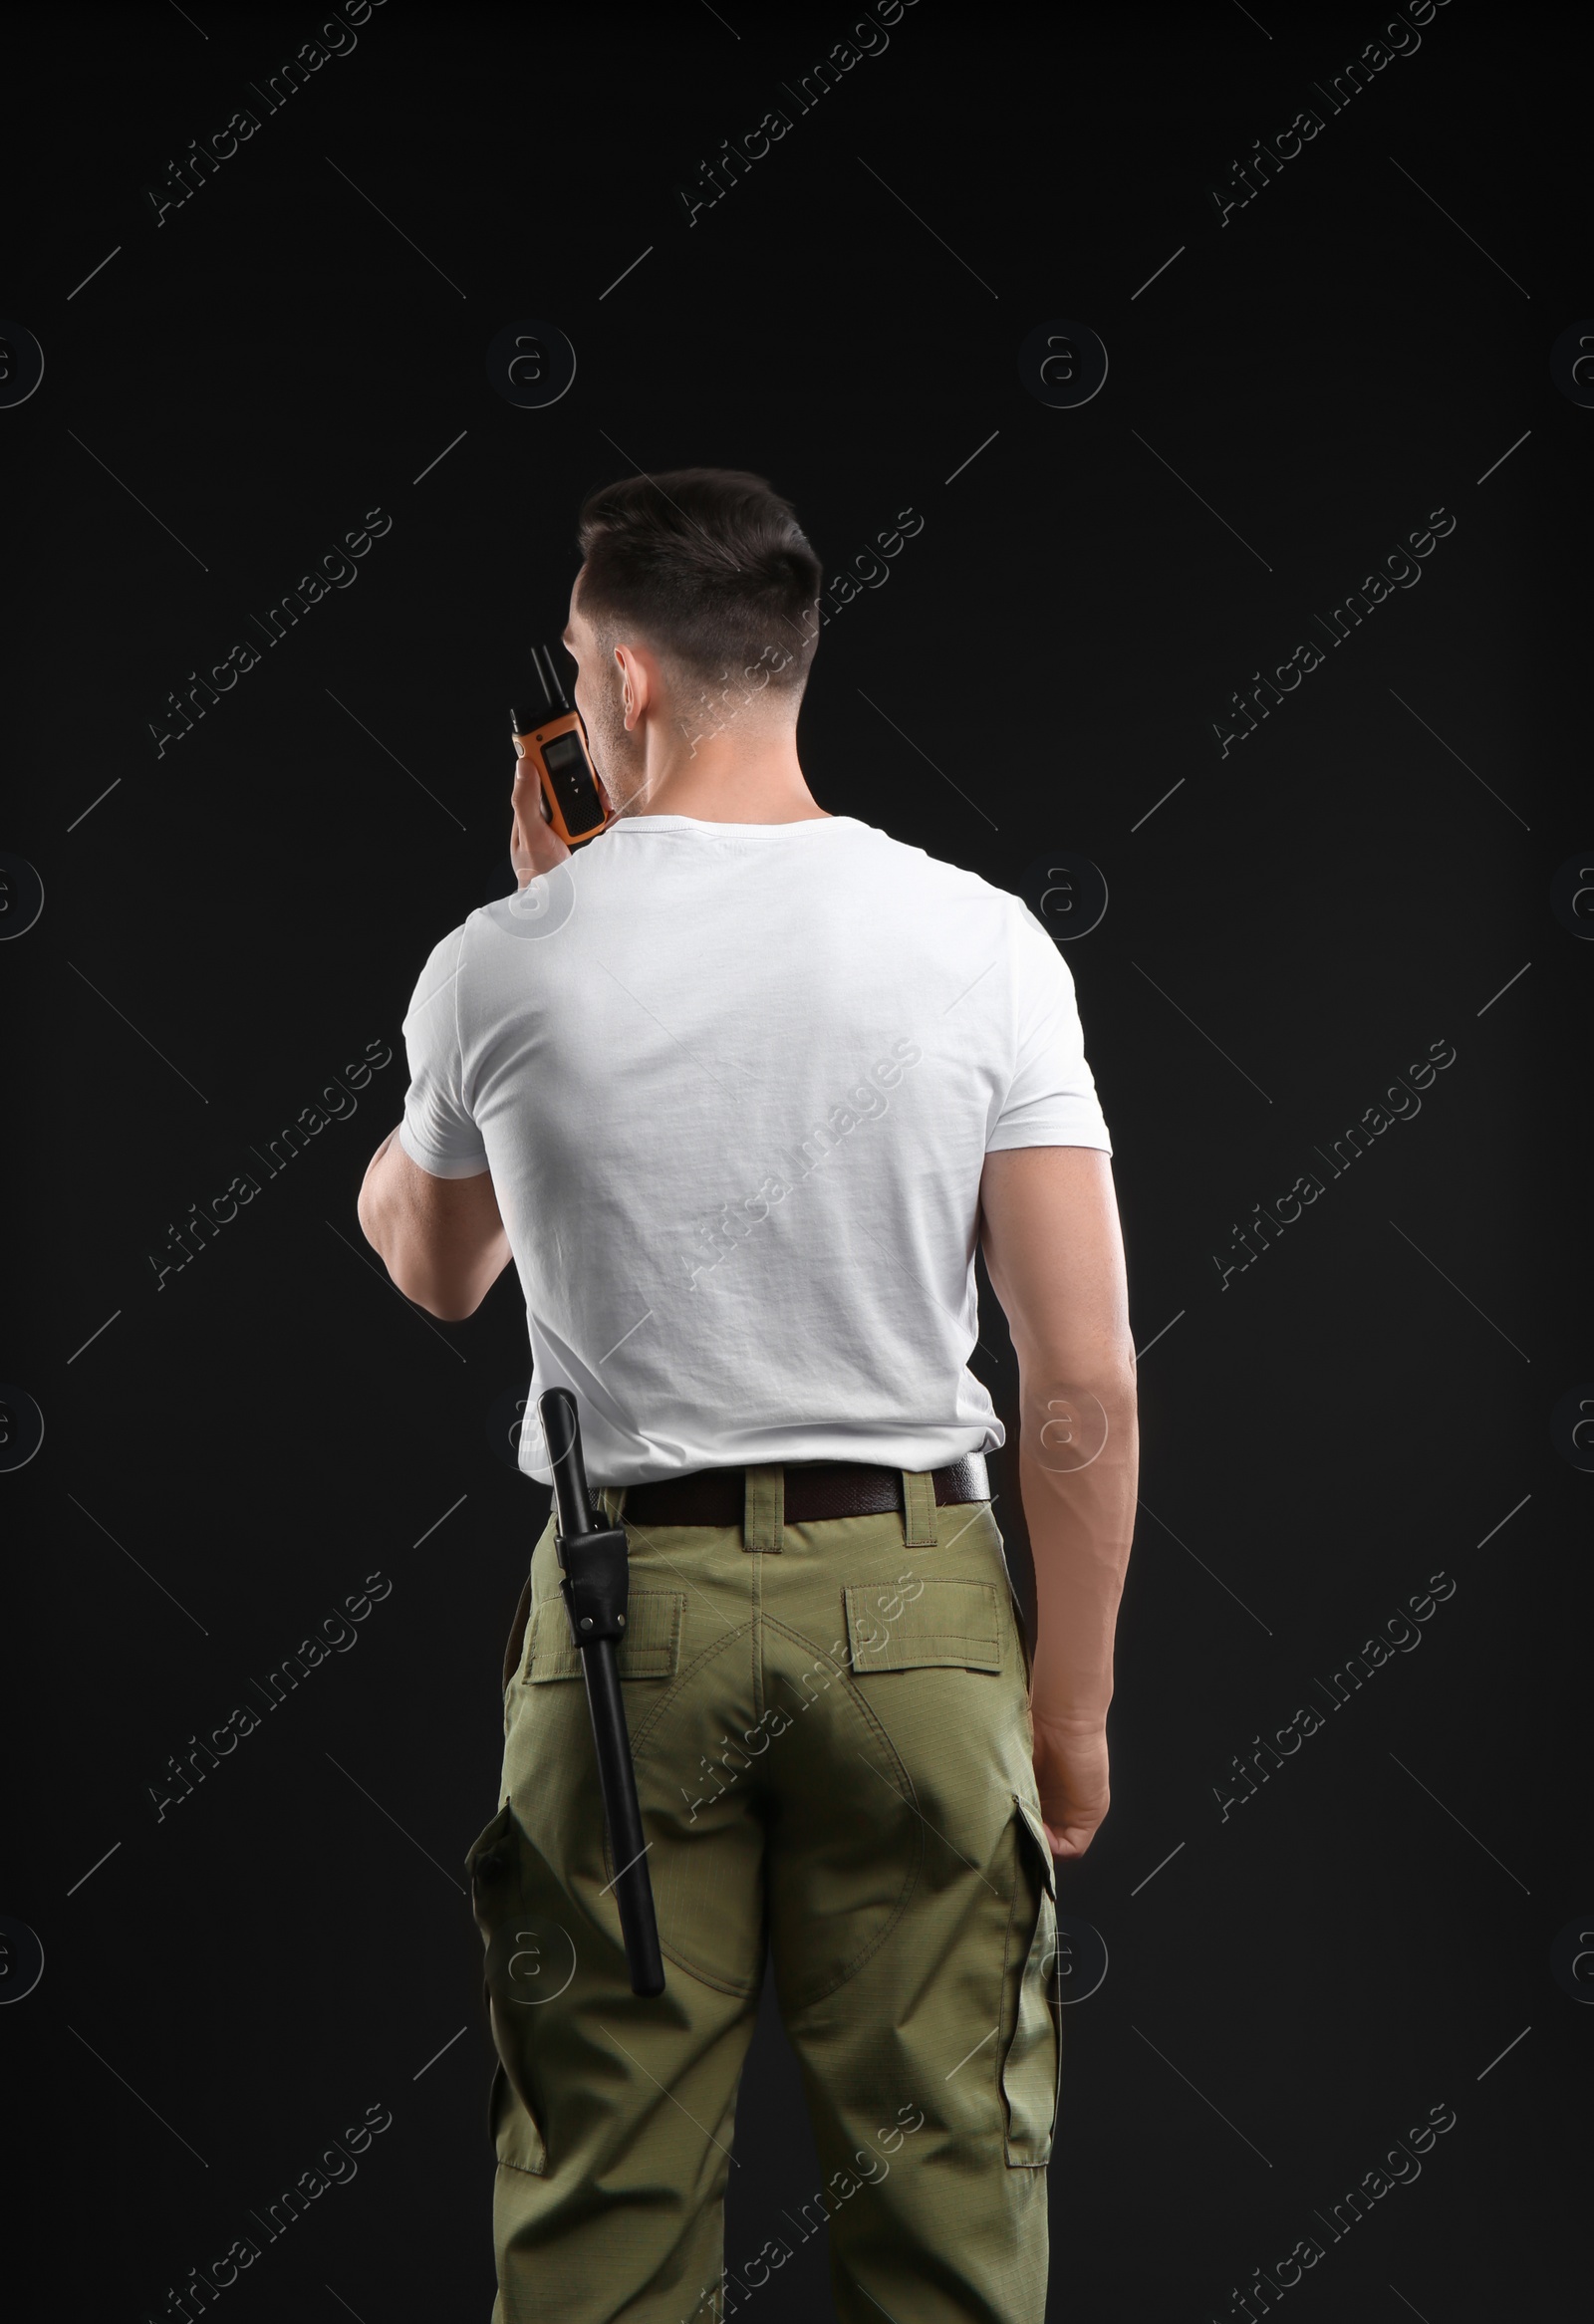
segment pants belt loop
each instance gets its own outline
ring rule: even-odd
[[[935,1547],[937,1540],[933,1472],[912,1472],[903,1470],[905,1544],[910,1547]]]
[[[599,1500],[602,1512],[609,1525],[614,1526],[623,1522],[625,1505],[629,1487],[610,1488],[606,1487],[600,1489]]]
[[[743,1534],[745,1551],[781,1552],[784,1517],[784,1470],[782,1464],[747,1465],[744,1472],[744,1505]]]

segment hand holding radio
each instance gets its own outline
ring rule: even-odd
[[[537,761],[529,755],[518,758],[511,793],[512,818],[510,855],[518,886],[523,890],[532,879],[553,869],[557,864],[568,859],[572,851],[551,827],[548,805],[537,770]]]
[[[533,647],[533,659],[546,700],[546,712],[526,714],[511,708],[511,731],[518,762],[512,793],[511,859],[520,887],[568,858],[574,847],[600,834],[613,818],[610,803],[590,758],[581,714],[569,702],[549,649]]]

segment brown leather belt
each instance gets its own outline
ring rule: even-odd
[[[784,1464],[784,1522],[791,1523],[904,1511],[902,1471],[870,1463],[823,1461]],[[738,1467],[698,1471],[630,1487],[625,1495],[624,1520],[640,1525],[742,1526],[745,1506],[745,1469]],[[930,1472],[937,1505],[987,1501],[991,1498],[983,1454],[973,1454]]]

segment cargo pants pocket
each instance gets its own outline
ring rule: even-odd
[[[526,1911],[521,1836],[510,1802],[506,1800],[472,1845],[464,1861],[471,1883],[472,1913],[485,1947],[483,1994],[496,2055],[488,2106],[489,2135],[497,2163],[536,2176],[547,2171],[547,2151],[531,2081],[538,2001],[549,1998],[560,1973],[556,1964],[544,1961],[537,1921]]]
[[[686,1602],[686,1591],[632,1589],[627,1594],[627,1629],[616,1650],[617,1669],[622,1678],[672,1677],[678,1672],[681,1629]],[[532,1684],[582,1678],[583,1659],[571,1636],[568,1611],[562,1596],[549,1596],[531,1607],[525,1680]]]
[[[1060,2092],[1062,2041],[1061,2007],[1057,1995],[1057,1932],[1055,1868],[1039,1814],[1014,1792],[1016,1871],[1004,1968],[1000,2088],[1006,2116],[1005,2157],[1010,2168],[1039,2168],[1051,2157]]]
[[[999,1674],[1002,1666],[1001,1637],[995,1584],[977,1579],[917,1579],[909,1568],[894,1584],[850,1585],[843,1590],[851,1667],[855,1675],[944,1667]]]

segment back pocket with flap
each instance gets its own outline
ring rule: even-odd
[[[617,1666],[622,1678],[673,1677],[678,1669],[680,1629],[685,1605],[685,1591],[631,1590],[628,1597],[626,1634],[616,1644]],[[526,1677],[530,1682],[581,1678],[581,1656],[571,1637],[569,1615],[562,1595],[557,1592],[538,1602],[532,1613],[530,1659]]]
[[[853,1586],[845,1589],[846,1616],[852,1668],[856,1674],[943,1666],[993,1672],[1001,1670],[1001,1638],[995,1585],[978,1580],[917,1579],[909,1575],[897,1581]]]

